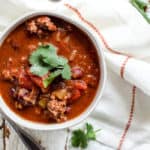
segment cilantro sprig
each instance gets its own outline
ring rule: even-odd
[[[147,12],[146,11],[149,6],[150,6],[150,2],[149,1],[139,0],[130,0],[131,4],[140,12],[147,21],[149,24],[150,22],[150,18]]]
[[[78,129],[73,131],[71,139],[71,143],[73,147],[77,147],[86,148],[88,146],[88,142],[91,140],[94,140],[95,142],[96,138],[96,133],[100,131],[100,129],[99,129],[95,131],[94,130],[93,126],[91,124],[87,123],[86,123],[84,131],[83,129]]]
[[[55,78],[61,75],[63,79],[70,79],[71,77],[71,71],[70,67],[68,63],[68,60],[62,56],[58,56],[57,54],[56,47],[55,47],[51,44],[46,44],[48,45],[43,45],[39,46],[31,55],[30,54],[29,61],[31,65],[30,69],[31,73],[35,74],[36,75],[41,77],[49,73],[50,72],[49,76],[45,79],[43,80],[43,84],[45,88],[49,86]]]

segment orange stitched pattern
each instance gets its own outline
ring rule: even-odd
[[[110,47],[106,41],[103,36],[95,26],[90,22],[84,18],[81,14],[78,9],[68,4],[63,4],[77,14],[80,19],[85,23],[91,27],[99,36],[106,48],[111,52],[117,54],[119,54],[129,56],[127,54],[120,52],[117,51],[111,48]]]
[[[124,78],[124,73],[125,67],[129,59],[130,58],[132,57],[127,56],[123,62],[122,66],[121,64],[120,74],[121,78]]]
[[[128,121],[126,125],[123,133],[120,140],[117,150],[121,150],[123,144],[128,131],[131,125],[131,124],[133,117],[134,110],[135,104],[135,98],[136,88],[137,87],[133,86],[132,91],[132,99],[130,113]]]

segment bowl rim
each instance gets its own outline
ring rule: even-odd
[[[46,124],[42,123],[29,121],[13,112],[5,102],[1,96],[0,97],[0,108],[6,116],[17,124],[21,126],[29,129],[38,130],[57,130],[67,128],[75,125],[80,123],[81,121],[85,120],[94,109],[100,100],[101,97],[105,86],[106,76],[106,66],[104,58],[104,53],[103,53],[100,41],[96,40],[96,38],[92,33],[92,29],[90,32],[90,29],[83,25],[79,22],[67,16],[63,15],[59,13],[55,13],[50,11],[33,11],[23,15],[10,24],[3,32],[0,36],[0,44],[1,46],[3,42],[10,33],[18,26],[22,23],[31,18],[34,17],[42,15],[46,15],[59,18],[65,21],[74,25],[86,34],[89,38],[95,47],[96,49],[99,61],[100,73],[100,79],[99,84],[97,89],[96,94],[92,102],[91,103],[81,114],[74,118],[65,122],[59,123],[50,124]]]

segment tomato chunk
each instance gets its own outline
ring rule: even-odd
[[[74,87],[77,89],[82,90],[86,90],[87,89],[87,85],[85,81],[81,80],[75,80],[74,83]]]
[[[30,78],[24,70],[23,69],[20,73],[18,80],[20,86],[28,89],[33,89],[31,88],[35,85],[34,84],[31,80]]]
[[[27,72],[30,78],[38,87],[43,88],[44,88],[43,81],[43,79],[42,78],[32,74],[28,68]]]
[[[78,100],[81,96],[81,92],[77,89],[73,89],[71,93],[71,98],[66,101],[68,102],[66,103],[71,104]]]

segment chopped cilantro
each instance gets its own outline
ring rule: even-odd
[[[33,64],[42,65],[43,61],[43,59],[49,57],[51,55],[56,55],[56,49],[53,45],[49,44],[50,45],[42,45],[37,48],[33,53],[32,51],[31,57],[30,55],[29,60],[30,64],[35,65]]]
[[[95,133],[92,125],[87,123],[86,125],[87,133],[86,134],[88,139],[93,140],[97,139],[96,138],[96,133]]]
[[[44,66],[46,67],[44,67],[40,65],[35,64],[30,67],[30,71],[34,74],[40,76],[42,76],[48,73],[49,69],[49,67]]]
[[[71,139],[72,143],[73,148],[74,147],[77,147],[86,148],[88,144],[87,137],[84,131],[80,129],[73,131],[73,135]]]
[[[70,79],[71,74],[70,67],[68,64],[65,64],[63,69],[62,72],[62,77],[65,79]]]
[[[52,56],[52,54],[48,56],[42,59],[42,60],[45,64],[49,65],[53,68],[60,66],[63,66],[68,63],[68,60],[65,58],[58,56],[54,54]]]
[[[95,142],[96,138],[96,132],[101,131],[99,130],[94,131],[94,129],[92,125],[88,123],[86,123],[86,127],[85,130],[79,129],[78,129],[74,131],[73,131],[71,139],[71,143],[73,147],[77,147],[86,148],[88,146],[88,142],[91,140],[94,140]]]
[[[61,75],[63,79],[70,79],[71,77],[71,72],[69,64],[67,59],[61,56],[58,56],[56,52],[56,47],[55,47],[51,44],[47,44],[49,45],[43,45],[39,46],[31,55],[30,54],[29,61],[31,65],[30,69],[31,73],[32,73],[36,75],[41,77],[45,75],[49,72],[51,72],[50,73],[49,77],[44,80],[43,83],[45,88],[48,87],[49,83],[50,85],[54,79],[60,75]]]
[[[61,74],[62,70],[57,70],[55,71],[51,73],[50,73],[49,77],[44,80],[43,83],[45,88],[49,86],[48,85],[52,83],[53,80]]]

